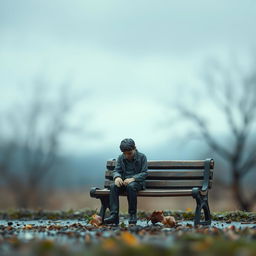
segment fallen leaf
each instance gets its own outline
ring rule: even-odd
[[[148,217],[148,221],[150,221],[154,224],[158,222],[162,222],[164,218],[163,211],[163,210],[159,211],[155,211]]]
[[[169,227],[174,227],[176,225],[176,221],[174,217],[172,216],[165,216],[162,221],[163,224]]]
[[[235,225],[230,225],[226,228],[229,230],[235,230],[236,229]]]
[[[96,227],[100,226],[102,224],[102,220],[101,216],[97,215],[98,214],[93,214],[89,222],[89,224],[91,224],[95,226]]]
[[[201,241],[198,241],[192,244],[193,251],[194,249],[197,252],[202,252],[208,249],[214,242],[213,238],[211,237],[207,237]]]
[[[226,235],[229,239],[234,240],[238,240],[240,238],[238,234],[237,234],[232,230],[228,230],[226,233]]]
[[[132,234],[128,231],[125,231],[121,233],[121,240],[125,242],[125,243],[129,245],[134,246],[138,245],[139,243],[138,239]]]
[[[27,224],[22,228],[25,229],[32,229],[33,226],[29,224]]]
[[[105,250],[109,251],[113,251],[113,252],[117,250],[117,245],[116,240],[115,240],[112,238],[108,238],[104,240],[103,240],[102,244],[102,248]]]

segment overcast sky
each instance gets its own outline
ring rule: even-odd
[[[127,137],[132,137],[142,150],[159,145],[168,139],[173,139],[184,136],[187,130],[184,126],[160,128],[168,115],[172,115],[173,109],[166,109],[163,103],[167,100],[177,100],[191,102],[181,95],[184,90],[191,91],[202,86],[199,77],[206,60],[211,57],[225,59],[230,53],[234,53],[242,60],[256,44],[256,4],[254,0],[211,1],[205,0],[181,1],[159,0],[155,1],[145,0],[128,1],[118,0],[75,0],[69,1],[51,0],[0,0],[0,93],[1,107],[26,98],[23,87],[30,88],[36,77],[42,76],[56,87],[67,80],[75,91],[89,90],[91,95],[77,107],[70,121],[76,123],[93,134],[83,138],[74,136],[66,138],[64,151],[76,152],[114,148],[117,153],[120,141]],[[215,131],[221,130],[221,126],[217,124]],[[206,104],[204,111],[211,111]],[[92,117],[87,122],[87,115]]]

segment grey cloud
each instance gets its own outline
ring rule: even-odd
[[[256,5],[254,1],[222,1],[220,5],[213,1],[205,1],[201,0],[193,1],[148,1],[144,0],[131,2],[123,1],[47,1],[17,0],[2,2],[1,13],[1,31],[8,33],[17,33],[26,41],[26,35],[33,34],[40,40],[47,39],[61,41],[65,44],[80,45],[87,47],[99,47],[111,51],[117,51],[122,54],[137,55],[153,54],[160,55],[166,55],[188,53],[192,50],[199,50],[205,47],[222,44],[228,45],[233,43],[241,46],[246,42],[256,43],[256,34],[251,32],[255,29],[256,20],[255,16],[256,10]]]

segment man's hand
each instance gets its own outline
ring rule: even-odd
[[[123,182],[122,178],[118,177],[114,180],[115,185],[119,187],[124,184],[124,180]]]
[[[136,180],[133,178],[128,178],[123,181],[124,185],[127,185],[132,182]]]

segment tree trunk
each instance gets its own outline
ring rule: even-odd
[[[239,208],[240,210],[249,211],[251,207],[251,204],[243,197],[242,193],[241,182],[241,178],[237,170],[233,169],[232,171],[233,175],[233,182],[232,186],[233,194],[235,199],[238,203],[239,204]]]

